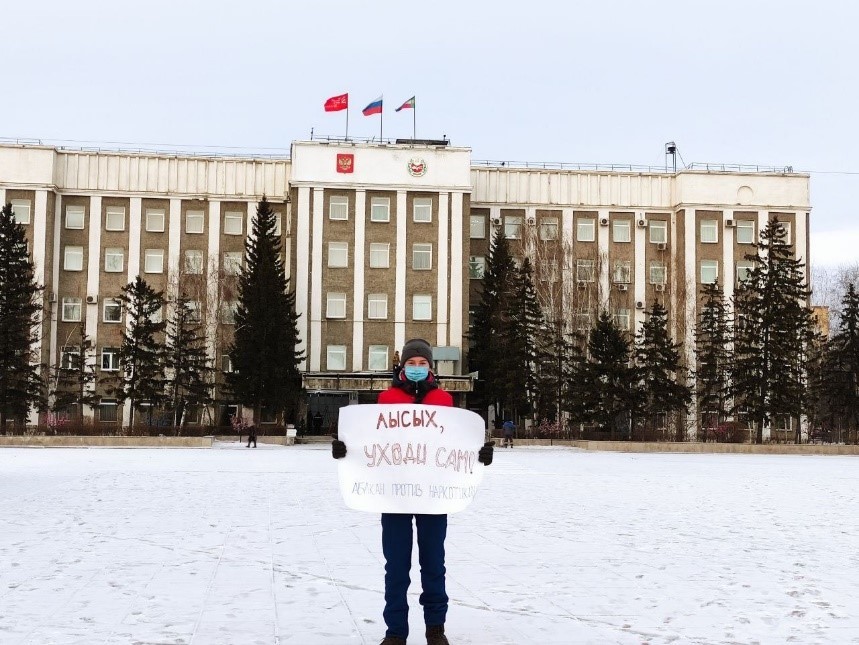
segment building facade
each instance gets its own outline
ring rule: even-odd
[[[210,356],[221,371],[232,369],[225,350],[231,339],[237,272],[258,200],[265,194],[277,213],[290,285],[295,290],[306,386],[312,395],[330,394],[367,402],[385,385],[395,352],[409,337],[422,336],[434,344],[438,370],[462,405],[468,389],[467,340],[469,317],[493,233],[501,227],[520,255],[534,261],[540,301],[550,320],[577,327],[587,327],[604,308],[632,333],[643,321],[646,307],[656,299],[668,308],[676,338],[684,343],[688,365],[693,364],[692,335],[701,284],[718,280],[728,296],[750,265],[745,256],[769,219],[780,219],[799,257],[809,260],[809,176],[786,169],[695,168],[678,171],[530,167],[473,162],[470,150],[438,142],[375,143],[304,141],[293,143],[289,157],[222,157],[113,151],[81,151],[33,145],[0,145],[0,201],[12,203],[17,219],[26,226],[39,283],[45,284],[46,317],[38,353],[45,365],[56,365],[82,325],[95,348],[97,372],[114,372],[124,316],[115,299],[123,285],[140,275],[166,295],[165,309],[181,290],[191,298],[206,325]],[[105,422],[129,416],[107,398],[92,415]],[[234,404],[223,399],[212,421],[222,424]]]

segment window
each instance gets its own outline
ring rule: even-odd
[[[747,280],[749,272],[754,268],[754,262],[750,261],[737,261],[736,267],[737,283],[739,284]]]
[[[200,301],[192,300],[186,301],[187,316],[186,321],[189,323],[196,324],[201,322],[202,318],[202,309]]]
[[[367,315],[368,319],[387,319],[387,294],[377,294],[368,294],[368,311]]]
[[[120,273],[124,270],[124,250],[121,248],[105,248],[104,269],[105,272]]]
[[[164,232],[165,228],[165,211],[162,209],[147,209],[145,213],[145,228],[147,232]]]
[[[221,371],[224,373],[233,373],[233,366],[231,357],[227,354],[222,354],[221,361]]]
[[[203,211],[195,210],[190,210],[186,212],[185,221],[185,232],[191,234],[200,234],[204,233],[205,220]]]
[[[629,309],[622,308],[617,310],[614,316],[614,321],[619,329],[628,331],[630,328],[631,317]]]
[[[83,247],[79,246],[66,246],[64,252],[64,270],[69,271],[83,271]]]
[[[484,275],[486,261],[484,256],[469,256],[469,279],[482,279]]]
[[[576,281],[595,282],[595,260],[579,259],[576,262]]]
[[[792,244],[791,237],[791,223],[779,221],[778,223],[780,228],[785,232],[782,242],[786,245]]]
[[[702,260],[700,264],[700,282],[703,284],[715,283],[718,279],[718,261],[714,260]]]
[[[755,240],[755,222],[752,220],[736,220],[736,242],[739,244],[753,244]]]
[[[224,215],[224,234],[229,235],[241,235],[243,230],[243,220],[244,216],[242,212],[238,211],[226,211]]]
[[[275,237],[282,237],[282,214],[277,213],[274,214],[275,224],[273,233]]]
[[[346,294],[344,293],[329,292],[327,295],[327,299],[326,318],[346,319]]]
[[[700,243],[718,243],[718,220],[700,220]]]
[[[60,365],[61,369],[69,370],[78,369],[80,353],[79,347],[62,347],[61,352]]]
[[[120,206],[109,206],[106,208],[105,223],[105,231],[125,231],[125,208]]]
[[[224,273],[228,275],[239,275],[241,272],[243,260],[243,252],[240,251],[236,252],[225,252],[223,255],[223,265]]]
[[[103,322],[108,323],[121,322],[122,318],[122,306],[119,301],[112,299],[106,299],[103,304]]]
[[[522,216],[506,216],[504,219],[504,234],[507,239],[521,239]]]
[[[415,294],[413,297],[413,320],[432,320],[432,296],[428,294]]]
[[[348,220],[349,201],[347,196],[335,196],[330,196],[329,209],[329,220]]]
[[[661,220],[648,220],[649,239],[650,243],[667,243],[667,221]]]
[[[432,266],[432,244],[426,243],[415,243],[413,246],[413,269],[418,270],[431,270]]]
[[[101,360],[101,369],[104,371],[118,371],[120,366],[119,361],[119,348],[111,347],[105,347],[102,349]]]
[[[372,371],[386,371],[389,369],[388,358],[388,346],[376,345],[370,345],[368,353],[368,369]]]
[[[85,208],[82,206],[67,205],[66,210],[66,216],[65,229],[84,229]]]
[[[545,241],[558,239],[558,218],[551,216],[541,217],[540,222],[539,231],[540,239]]]
[[[612,220],[612,238],[614,242],[630,242],[631,238],[631,221],[624,219]]]
[[[328,267],[333,268],[348,268],[348,242],[328,242]]]
[[[613,282],[616,283],[629,284],[631,281],[631,261],[617,261],[614,263]]]
[[[346,369],[346,345],[327,345],[327,369],[330,371],[341,371]]]
[[[666,282],[666,267],[664,263],[655,261],[651,261],[650,265],[649,278],[650,284],[657,284],[664,285]]]
[[[146,249],[144,257],[144,273],[163,273],[163,268],[164,253],[163,249]]]
[[[588,332],[591,328],[592,324],[591,321],[591,317],[589,313],[576,313],[575,316],[575,321],[576,331],[583,332]]]
[[[186,274],[195,275],[199,275],[203,273],[203,250],[186,250],[184,254],[185,260],[185,270]]]
[[[370,212],[370,222],[380,222],[382,223],[390,221],[390,198],[384,197],[371,197]]]
[[[31,205],[29,200],[11,200],[11,202],[14,218],[17,223],[25,225],[30,224],[31,218]]]
[[[557,260],[553,259],[547,259],[539,264],[539,276],[541,281],[550,282],[555,282],[558,278],[558,269]]]
[[[389,268],[389,249],[390,245],[387,243],[371,243],[370,246],[369,260],[371,268]]]
[[[99,404],[98,408],[99,412],[99,421],[105,423],[118,421],[118,406],[115,400],[102,399]]]
[[[595,218],[577,218],[577,241],[584,242],[593,242],[595,238]]]
[[[236,312],[238,305],[238,301],[234,300],[230,300],[222,302],[220,312],[220,323],[227,325],[234,325]]]
[[[80,322],[82,318],[82,299],[74,297],[64,297],[62,300],[62,322]]]
[[[413,204],[413,222],[432,222],[432,198],[415,198]]]
[[[475,239],[484,239],[486,236],[486,215],[470,215],[470,238]]]

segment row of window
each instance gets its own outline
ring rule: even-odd
[[[381,345],[370,345],[368,348],[368,360],[367,365],[369,371],[386,371],[391,369],[388,359],[389,353],[389,347]],[[343,345],[328,345],[326,349],[326,369],[329,371],[342,371],[346,370],[347,351],[347,346]]]
[[[63,297],[61,304],[61,321],[66,322],[81,322],[83,313],[83,299],[79,297]],[[102,301],[102,323],[122,323],[122,305],[120,301],[110,298]],[[188,301],[189,315],[187,319],[189,323],[197,323],[201,322],[202,305],[197,301]],[[222,319],[234,320],[235,301],[227,301],[223,303]],[[162,309],[158,308],[151,317],[151,321],[157,323],[162,321]]]
[[[391,205],[389,197],[372,197],[370,208],[370,222],[386,223],[390,221]],[[329,220],[344,221],[349,219],[349,196],[330,196],[329,201]],[[417,223],[432,223],[432,198],[417,198],[413,199],[412,220]]]
[[[112,232],[121,232],[126,230],[126,208],[119,206],[107,206],[105,210],[105,230]],[[163,233],[166,229],[166,214],[164,209],[149,208],[144,211],[144,227],[146,232],[157,233]],[[242,235],[244,231],[245,212],[237,211],[225,211],[223,215],[223,223],[222,232],[227,235]],[[72,230],[83,230],[85,226],[85,206],[67,205],[65,211],[65,228]],[[205,212],[201,210],[187,210],[185,214],[185,232],[191,234],[203,234],[205,229]],[[29,223],[30,210],[29,202],[13,201],[16,220],[22,223]],[[275,214],[275,235],[280,237],[282,229],[282,214]],[[23,215],[18,213],[21,207],[21,213],[26,212],[26,222],[22,220]],[[16,202],[23,206],[15,206]],[[26,211],[22,208],[26,203]]]
[[[709,284],[717,282],[719,275],[719,260],[702,260],[700,263],[700,282],[703,284]],[[736,282],[738,284],[746,280],[750,271],[754,268],[754,262],[750,261],[738,261],[735,266],[736,272]]]
[[[104,272],[109,273],[122,273],[125,269],[125,249],[108,247],[104,249]],[[164,257],[165,251],[161,249],[145,249],[144,254],[144,273],[164,273]],[[84,248],[80,246],[65,246],[64,251],[64,271],[82,271]],[[203,274],[204,258],[204,252],[200,250],[188,250],[184,252],[185,262],[185,274]],[[244,252],[223,252],[223,270],[226,275],[238,275],[243,262]]]
[[[432,320],[433,307],[431,294],[412,294],[412,321],[427,321]],[[328,292],[326,298],[326,319],[346,319],[347,294],[342,292]],[[376,293],[367,295],[367,319],[384,320],[388,318],[388,295],[383,293]]]

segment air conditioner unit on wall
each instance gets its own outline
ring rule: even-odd
[[[663,284],[655,284],[654,287],[654,291],[659,292],[664,292],[665,290],[665,285]]]
[[[642,301],[637,301],[636,304],[636,309],[642,310],[645,306],[645,303]]]
[[[587,286],[587,281],[583,280],[578,280],[577,283],[578,288],[581,289],[585,289]]]
[[[87,295],[86,300],[87,304],[96,304],[98,301],[98,296],[96,295]]]
[[[620,291],[624,292],[628,291],[628,284],[622,283],[617,283],[616,286],[617,290]]]
[[[727,228],[731,228],[735,227],[735,222],[733,219],[729,219],[725,221],[725,225]]]
[[[658,244],[657,245],[657,250],[660,251],[666,251],[667,249],[667,243],[660,243]]]
[[[601,218],[600,221],[600,225],[603,226],[608,226],[609,224],[609,219],[607,218]]]
[[[639,218],[637,221],[637,226],[641,228],[645,228],[647,225],[647,220],[643,218]]]
[[[526,219],[527,224],[532,226],[536,225],[536,215],[532,214],[527,214]]]
[[[49,295],[48,301],[51,303],[56,303],[57,301],[57,296],[56,292],[50,292]]]
[[[500,226],[502,222],[502,218],[500,214],[491,214],[490,219],[491,223],[496,226]]]

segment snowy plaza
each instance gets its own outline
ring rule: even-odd
[[[587,452],[563,448],[499,448],[472,506],[450,517],[447,544],[449,611],[446,631],[453,645],[611,643],[859,643],[859,462],[855,457],[631,454]],[[346,510],[337,488],[336,465],[325,445],[247,448],[222,442],[214,449],[0,449],[0,642],[4,644],[376,645],[382,638],[383,576],[379,515]],[[424,643],[416,547],[410,598],[411,643]]]

